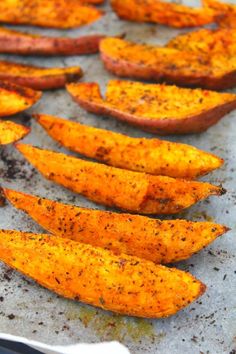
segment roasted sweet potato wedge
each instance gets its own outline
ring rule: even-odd
[[[106,95],[104,99],[101,95],[98,84],[94,83],[68,84],[67,89],[72,96],[79,105],[88,111],[97,114],[111,116],[139,127],[144,130],[156,133],[163,135],[168,134],[179,134],[198,133],[206,130],[211,126],[216,123],[227,113],[236,108],[236,95],[232,94],[209,91],[198,89],[189,89],[172,86],[152,84],[147,84],[135,82],[113,80],[108,83]]]
[[[68,205],[16,191],[7,189],[3,189],[6,198],[17,208],[22,210],[28,214],[39,224],[45,229],[55,235],[97,247],[101,247],[112,251],[117,254],[123,253],[142,258],[158,263],[167,263],[174,262],[188,258],[212,242],[218,237],[229,230],[224,226],[209,222],[194,222],[183,220],[162,220],[152,219],[138,215],[124,214],[120,214]]]
[[[206,183],[189,181],[160,176],[155,176],[143,173],[124,170],[93,162],[83,160],[60,153],[55,152],[34,147],[30,145],[20,144],[16,144],[17,149],[22,153],[27,160],[47,178],[72,190],[83,195],[92,201],[112,207],[116,207],[125,210],[145,214],[172,214],[177,213],[199,201],[211,195],[221,195],[225,193],[225,189]]]
[[[43,27],[67,29],[78,27],[91,23],[99,19],[103,14],[101,10],[88,6],[82,4],[81,1],[73,0],[36,0],[32,1],[28,0],[0,0],[0,22],[21,25],[33,25]]]
[[[14,123],[10,121],[0,120],[0,145],[3,145],[12,143],[22,138],[30,132],[29,128],[25,127],[25,126]]]
[[[141,317],[154,318],[170,316],[189,304],[204,293],[206,286],[188,273],[174,268],[168,268],[143,259],[122,254],[118,256],[109,251],[55,236],[40,234],[23,233],[19,231],[0,230],[0,260],[10,266],[35,280],[43,286],[67,298],[81,301],[104,309],[123,314]]]
[[[0,80],[6,80],[23,86],[30,87],[34,89],[45,90],[59,88],[64,87],[66,83],[71,82],[77,81],[82,75],[82,71],[80,67],[52,68],[39,67],[28,65],[21,64],[13,62],[0,61]]]
[[[207,89],[220,90],[234,87],[236,84],[236,63],[234,59],[203,55],[178,50],[171,48],[137,44],[118,38],[105,38],[100,43],[100,47],[101,57],[108,71],[122,77],[129,77],[146,80],[159,81],[163,81],[176,84],[181,86],[194,87],[201,87]]]
[[[7,29],[3,28],[0,28],[0,53],[14,54],[25,55],[37,55],[50,56],[61,55],[65,56],[89,54],[93,54],[99,52],[99,43],[102,38],[104,38],[104,35],[87,35],[75,38],[63,37],[51,37],[38,35],[34,35]]]
[[[71,150],[113,166],[130,170],[144,172],[155,175],[161,175],[181,178],[192,179],[206,174],[219,167],[223,164],[223,160],[211,154],[202,151],[188,145],[156,139],[135,138],[105,130],[83,125],[78,123],[48,115],[41,114],[33,115],[50,136],[64,146]]]
[[[186,6],[181,4],[171,3],[159,0],[111,0],[111,4],[113,9],[116,13],[121,19],[129,20],[139,22],[148,22],[157,23],[173,27],[181,28],[188,27],[193,27],[205,25],[211,23],[215,21],[215,12],[210,9],[198,8],[194,8]]]
[[[221,27],[225,27],[236,28],[236,5],[222,2],[217,0],[202,0],[203,4],[207,10],[210,8],[216,11],[217,14],[221,14],[216,21]]]
[[[12,115],[27,109],[36,103],[40,98],[42,94],[40,91],[36,91],[29,88],[24,87],[13,84],[15,83],[0,81],[0,117]]]
[[[180,50],[189,51],[193,52],[197,54],[225,56],[229,57],[230,56],[236,57],[236,29],[225,29],[221,28],[216,30],[208,29],[203,29],[196,31],[186,33],[173,38],[167,45],[168,47],[173,48]]]

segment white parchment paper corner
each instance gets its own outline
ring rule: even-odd
[[[3,333],[0,333],[0,339],[2,339],[22,343],[39,350],[46,354],[112,354],[130,354],[129,350],[121,344],[117,342],[107,342],[95,344],[78,344],[67,346],[53,346],[25,338],[12,335]]]

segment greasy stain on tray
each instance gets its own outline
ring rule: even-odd
[[[66,314],[68,321],[74,321],[78,320],[82,323],[84,327],[89,329],[94,332],[95,335],[99,337],[100,340],[116,340],[122,342],[126,340],[130,340],[134,342],[138,342],[142,340],[147,338],[151,341],[158,342],[167,335],[164,333],[156,334],[151,320],[142,319],[136,318],[128,318],[124,316],[108,313],[101,310],[90,307],[85,305],[77,306],[70,304],[67,308]]]
[[[205,211],[197,212],[192,212],[191,214],[191,211],[187,210],[173,217],[173,219],[189,219],[195,221],[202,221],[211,222],[215,222],[214,218],[206,213]]]

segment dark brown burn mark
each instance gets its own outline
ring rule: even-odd
[[[99,301],[102,306],[103,305],[105,304],[105,301],[102,296],[99,298]]]
[[[95,157],[102,160],[105,160],[108,155],[109,157],[110,151],[111,153],[111,148],[106,148],[102,146],[101,146],[97,148],[96,152]]]
[[[71,82],[75,82],[79,80],[82,77],[83,73],[81,69],[80,71],[79,71],[76,73],[66,73],[65,76],[65,81],[69,83]]]

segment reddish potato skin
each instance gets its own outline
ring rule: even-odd
[[[122,59],[118,60],[114,60],[110,57],[105,54],[106,53],[101,52],[101,58],[107,70],[120,77],[124,77],[145,80],[150,80],[156,82],[160,82],[173,83],[180,86],[187,87],[200,87],[205,89],[216,90],[220,90],[229,89],[235,87],[236,83],[236,70],[225,75],[221,77],[217,78],[205,76],[203,71],[202,75],[194,76],[179,76],[176,72],[168,73],[162,72],[153,67],[133,63]]]
[[[23,76],[17,75],[17,72],[13,73],[9,70],[10,71],[5,71],[1,70],[1,63],[6,64],[6,62],[0,62],[0,80],[3,80],[15,83],[16,84],[38,90],[47,90],[65,87],[66,83],[75,82],[79,80],[83,74],[82,70],[78,67],[76,71],[72,73],[66,73],[66,72],[58,74],[49,74],[46,70],[50,68],[45,68],[45,75],[35,76],[33,74],[30,76]],[[32,66],[26,66],[22,65],[25,69],[30,68],[30,69],[35,68]],[[18,63],[8,62],[9,66],[12,64],[18,66]],[[35,67],[37,69],[39,67]]]
[[[61,75],[50,77],[48,76],[35,78],[35,77],[30,78],[16,77],[9,76],[6,72],[6,74],[0,73],[0,80],[8,80],[20,85],[31,88],[41,90],[48,90],[52,89],[63,88],[64,87],[66,83],[71,82],[77,81],[81,76],[80,74],[72,74],[74,75],[69,74]]]
[[[158,133],[159,135],[180,134],[200,133],[207,130],[211,126],[215,124],[226,114],[236,107],[236,99],[234,101],[212,109],[204,113],[189,117],[185,119],[177,119],[155,120],[151,119],[148,121],[132,114],[119,111],[119,108],[115,110],[104,105],[98,84],[94,83],[87,83],[86,85],[91,89],[92,94],[90,99],[84,100],[78,97],[72,96],[75,101],[83,108],[88,111],[95,114],[111,116],[135,126],[139,126],[142,130],[153,133]]]
[[[53,37],[39,36],[31,36],[31,35],[14,31],[2,30],[0,28],[0,53],[14,54],[27,55],[36,55],[49,56],[60,55],[64,56],[69,55],[74,55],[93,54],[99,52],[99,46],[100,40],[104,38],[104,35],[89,35],[76,38]]]

